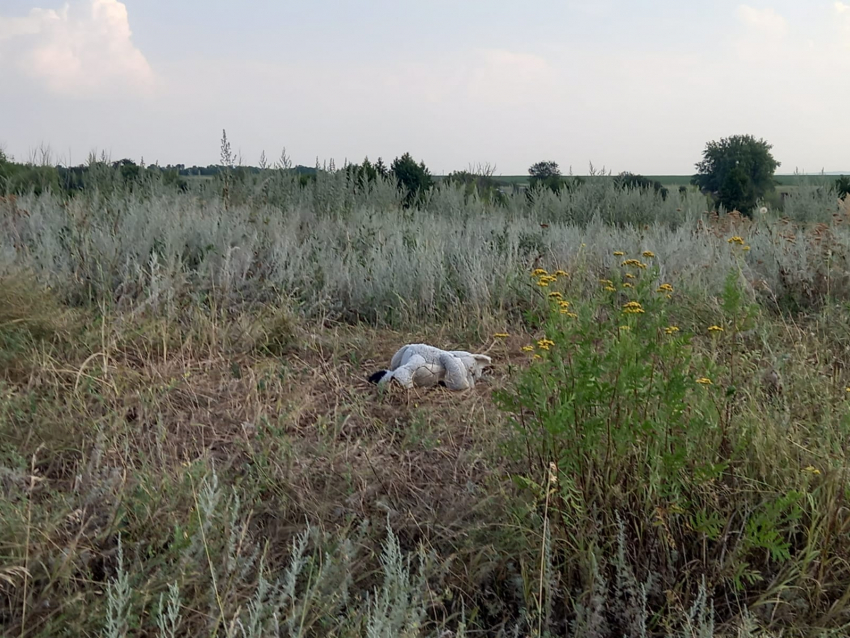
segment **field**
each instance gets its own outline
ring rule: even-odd
[[[442,184],[416,207],[406,208],[395,186],[384,181],[354,185],[339,171],[305,184],[285,173],[235,180],[226,175],[196,183],[184,194],[153,179],[129,189],[111,180],[67,199],[48,194],[4,198],[0,206],[0,626],[8,636],[575,636],[764,637],[842,636],[850,633],[850,514],[847,507],[850,428],[850,210],[827,189],[802,184],[784,207],[753,220],[713,214],[699,193],[621,191],[600,179],[568,193],[510,194],[497,204]],[[365,380],[409,341],[490,354],[494,367],[471,391],[377,389]]]

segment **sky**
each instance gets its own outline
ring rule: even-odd
[[[692,174],[708,141],[745,133],[770,142],[782,173],[850,170],[850,0],[713,0],[709,2],[670,0],[539,0],[534,3],[497,0],[311,0],[244,0],[240,2],[217,0],[2,0],[0,14],[0,147],[19,160],[29,160],[48,147],[53,161],[78,165],[91,151],[147,163],[205,165],[219,162],[222,129],[244,164],[257,165],[262,151],[272,160],[284,149],[296,164],[391,159],[408,151],[437,175],[489,163],[499,175],[525,174],[534,161],[556,160],[564,173],[587,174],[590,169],[651,175]]]

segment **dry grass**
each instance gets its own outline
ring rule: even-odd
[[[85,347],[54,351],[31,348],[27,378],[6,374],[0,406],[3,503],[0,525],[11,532],[4,543],[3,622],[12,632],[48,636],[61,625],[82,632],[102,622],[91,609],[103,585],[115,572],[118,533],[124,538],[125,558],[134,562],[134,587],[141,597],[158,596],[169,573],[185,584],[204,575],[181,572],[179,556],[172,555],[175,530],[193,528],[199,482],[212,468],[251,505],[247,525],[266,547],[266,566],[283,565],[291,541],[307,524],[341,533],[361,521],[388,522],[408,552],[423,544],[447,559],[445,577],[462,591],[476,591],[505,560],[485,539],[498,524],[505,461],[499,460],[499,443],[505,435],[501,416],[491,407],[490,388],[506,383],[504,365],[469,392],[380,390],[365,381],[369,373],[387,364],[396,347],[414,338],[457,348],[444,326],[427,333],[289,324],[291,343],[281,357],[268,354],[268,331],[253,329],[267,314],[201,319],[194,309],[184,321],[87,316],[68,328]],[[504,353],[490,350],[496,361],[521,355],[517,347]],[[361,587],[372,581],[370,569],[363,570]],[[187,624],[204,623],[188,609]]]

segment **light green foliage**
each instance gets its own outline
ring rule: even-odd
[[[17,206],[29,215],[6,214],[0,220],[0,274],[25,268],[73,300],[168,310],[180,296],[214,297],[220,306],[248,296],[264,299],[270,288],[292,297],[304,315],[389,322],[398,325],[420,317],[517,306],[525,295],[513,284],[517,274],[542,257],[576,271],[581,263],[591,282],[606,263],[610,245],[636,250],[644,241],[660,247],[669,282],[711,295],[720,292],[730,261],[724,240],[696,228],[705,203],[697,193],[673,194],[663,201],[650,191],[623,191],[606,182],[591,182],[572,192],[536,191],[530,203],[525,194],[507,194],[501,205],[467,197],[462,187],[444,183],[434,189],[422,209],[401,213],[402,196],[388,180],[376,179],[365,192],[352,188],[344,171],[321,176],[313,186],[302,188],[291,174],[279,174],[256,186],[261,194],[253,199],[241,182],[233,183],[227,210],[219,198],[176,195],[160,189],[109,196],[89,192],[65,203],[51,195],[19,197]],[[848,285],[835,260],[828,264],[806,242],[788,243],[769,236],[777,227],[766,227],[752,237],[745,273],[750,281],[764,280],[779,301],[787,294],[798,297],[818,284],[812,268],[833,268],[832,289]],[[837,227],[833,255],[847,250],[850,231]],[[797,218],[827,207],[820,198],[795,208]]]

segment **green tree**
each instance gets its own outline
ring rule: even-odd
[[[387,177],[389,172],[381,157],[379,157],[377,161],[374,165],[374,168],[377,173],[383,177]]]
[[[850,195],[850,177],[846,176],[840,176],[835,183],[835,187],[839,198],[843,198]]]
[[[474,166],[470,165],[469,170],[453,171],[446,176],[445,181],[450,184],[462,185],[466,196],[476,194],[485,201],[504,202],[504,195],[500,189],[500,182],[494,178],[495,166],[487,163]]]
[[[553,192],[559,192],[565,185],[565,180],[562,178],[560,169],[557,163],[553,161],[541,161],[532,165],[528,170],[530,177],[530,186],[533,189],[539,186],[550,188]]]
[[[770,151],[772,146],[765,141],[748,135],[737,135],[708,143],[703,153],[703,159],[696,164],[697,172],[690,180],[704,192],[712,195],[717,204],[721,204],[729,210],[736,209],[750,216],[759,199],[775,189],[774,172],[781,164],[775,160]]]
[[[350,164],[345,167],[350,183],[356,188],[364,188],[368,183],[376,180],[379,173],[375,166],[370,161],[367,156],[361,164]]]
[[[554,177],[561,177],[561,172],[557,163],[553,161],[541,161],[532,165],[528,170],[529,174],[533,180],[545,180]]]
[[[669,192],[659,180],[652,180],[642,175],[628,172],[623,172],[615,178],[615,184],[622,189],[630,189],[647,190],[651,188],[665,200]]]
[[[16,162],[0,148],[0,195],[13,194],[23,194],[29,192],[40,194],[48,190],[59,191],[59,186],[58,174],[56,168],[48,165],[39,166],[31,163],[21,164]]]
[[[419,194],[429,189],[433,184],[433,180],[429,171],[423,162],[417,163],[409,153],[405,153],[399,158],[394,159],[391,165],[390,171],[398,182],[399,186],[406,190],[405,201],[405,206],[409,206]]]

